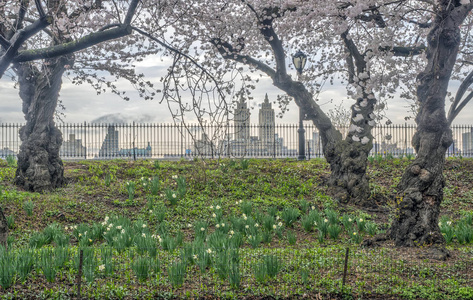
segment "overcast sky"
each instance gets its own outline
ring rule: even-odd
[[[78,86],[72,84],[68,79],[65,79],[60,93],[60,98],[66,109],[64,121],[69,123],[98,122],[172,122],[171,115],[165,103],[160,104],[158,100],[144,100],[139,98],[138,94],[125,80],[121,80],[118,85],[120,89],[126,91],[131,100],[125,101],[114,94],[108,93],[98,95],[89,85],[85,84]],[[18,95],[18,89],[14,89],[14,83],[5,75],[0,81],[0,92],[1,96],[0,107],[0,123],[20,123],[25,121],[21,108],[21,101]],[[282,93],[273,85],[268,77],[262,77],[253,93],[254,100],[248,105],[256,107],[251,112],[251,123],[258,123],[258,104],[263,102],[266,92],[271,102],[276,100],[277,95]],[[341,85],[327,86],[320,96],[319,104],[326,112],[342,101],[347,108],[352,104],[351,100],[347,100],[345,88]],[[144,72],[150,81],[158,83],[160,76],[165,74],[167,64],[162,62],[160,58],[150,58],[138,64],[137,72]],[[404,117],[408,115],[408,102],[399,98],[389,102],[387,114],[394,124],[401,124],[405,122]],[[298,121],[298,110],[293,102],[282,119],[277,119],[278,123],[293,123]],[[469,104],[456,119],[455,124],[469,124],[473,123],[471,116],[473,104]],[[273,109],[278,107],[273,104]]]

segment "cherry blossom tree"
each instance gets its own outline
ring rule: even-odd
[[[457,56],[461,47],[471,45],[470,30],[471,21],[468,17],[473,7],[472,3],[467,0],[456,1],[440,0],[432,4],[433,17],[427,39],[428,43],[426,54],[427,63],[423,71],[417,75],[417,98],[419,109],[416,117],[417,129],[412,141],[417,154],[415,159],[407,168],[401,179],[399,186],[401,193],[396,206],[396,215],[390,230],[390,235],[397,246],[425,246],[429,245],[440,246],[444,244],[444,239],[438,225],[438,220],[445,182],[443,175],[446,151],[453,141],[450,125],[454,118],[472,97],[471,91],[464,99],[463,97],[472,83],[472,73],[464,77],[447,119],[445,112],[445,102],[448,92],[449,81],[454,70],[460,71],[469,60],[468,55],[462,56],[458,66]],[[434,254],[438,257],[445,257],[445,251],[440,247]],[[465,30],[463,38],[461,32],[463,24]],[[457,72],[456,77],[462,76]]]
[[[110,6],[99,1],[76,1],[67,5],[61,1],[48,1],[44,9],[41,1],[35,1],[35,7],[30,6],[28,1],[7,1],[1,5],[3,21],[0,31],[3,37],[2,44],[3,48],[1,61],[3,73],[11,62],[17,75],[26,123],[19,132],[22,142],[18,156],[18,166],[15,179],[16,184],[33,191],[44,191],[53,189],[64,184],[63,167],[59,154],[59,149],[62,143],[62,135],[55,125],[54,118],[61,86],[63,73],[74,64],[75,57],[73,53],[102,42],[131,34],[131,21],[134,16],[139,0],[132,0],[129,5],[123,2],[119,6],[123,9],[125,4],[128,8],[114,13]],[[42,32],[22,39],[22,44],[17,37],[24,35],[28,28],[37,23],[36,19],[40,20]],[[103,19],[109,21],[104,24]],[[41,58],[45,61],[38,62]],[[43,20],[47,20],[46,26]]]
[[[173,9],[180,17],[173,22],[175,31],[173,43],[196,53],[207,68],[215,71],[221,79],[228,70],[244,70],[268,76],[276,87],[286,94],[280,98],[280,107],[283,112],[289,100],[293,99],[300,108],[305,120],[311,120],[319,130],[325,156],[332,170],[328,183],[334,190],[336,197],[342,201],[368,205],[369,192],[368,179],[366,175],[367,158],[372,147],[373,138],[371,131],[377,120],[374,109],[378,102],[375,93],[386,99],[392,96],[403,81],[407,81],[413,76],[398,72],[401,64],[418,63],[413,56],[421,53],[423,48],[414,37],[398,35],[401,26],[389,26],[400,21],[399,13],[403,13],[405,18],[409,18],[408,7],[393,7],[395,3],[404,1],[353,1],[349,3],[334,2],[288,1],[199,1],[177,1]],[[334,81],[336,76],[347,84],[349,94],[354,100],[351,110],[350,131],[345,139],[316,101],[325,81]],[[293,79],[289,71],[290,52],[294,53],[298,48],[307,53],[311,64],[301,77]],[[250,76],[242,78],[249,90],[258,80]],[[403,26],[402,31],[411,31]],[[411,24],[407,21],[400,23]]]

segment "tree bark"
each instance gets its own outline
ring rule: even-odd
[[[16,68],[19,80],[20,96],[23,102],[23,111],[27,124],[20,129],[20,138],[22,142],[18,156],[18,166],[14,183],[29,191],[40,192],[48,191],[65,185],[63,165],[58,153],[62,143],[62,134],[55,125],[54,116],[62,81],[62,76],[65,70],[65,66],[72,63],[66,56],[47,60],[40,71],[31,63],[19,63]]]
[[[389,233],[397,246],[411,246],[444,245],[444,240],[438,225],[438,220],[445,181],[443,175],[446,151],[452,142],[452,134],[445,115],[445,99],[449,81],[456,59],[460,42],[460,27],[469,10],[465,5],[454,6],[453,2],[444,0],[438,3],[434,24],[428,36],[427,65],[424,70],[417,77],[417,93],[420,109],[416,117],[417,129],[412,142],[417,154],[416,158],[403,174],[399,187],[401,193],[397,200],[396,209],[396,216],[393,222]]]

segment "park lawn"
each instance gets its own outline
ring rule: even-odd
[[[9,252],[2,252],[1,296],[67,298],[76,294],[79,248],[84,254],[82,295],[89,298],[132,299],[181,296],[195,297],[205,295],[216,298],[246,298],[271,296],[320,298],[348,296],[381,299],[473,299],[473,226],[471,219],[473,215],[473,161],[469,159],[448,159],[445,167],[446,185],[440,226],[446,237],[451,256],[446,262],[430,261],[423,256],[424,249],[397,249],[388,241],[373,247],[362,247],[363,241],[387,230],[392,219],[397,184],[409,160],[377,157],[370,159],[369,169],[371,197],[376,206],[366,209],[339,204],[330,197],[324,183],[331,171],[323,159],[300,162],[293,160],[233,160],[127,161],[123,160],[64,162],[68,185],[45,195],[17,190],[12,183],[16,169],[4,162],[0,165],[1,204],[10,224]],[[18,268],[28,255],[34,258],[30,270],[22,279]],[[342,291],[343,272],[347,247],[349,251],[345,286]],[[18,270],[14,275],[2,269],[3,265]]]

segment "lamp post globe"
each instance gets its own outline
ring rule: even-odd
[[[293,63],[299,75],[301,75],[307,61],[307,56],[300,50],[294,54],[292,59],[293,61]]]
[[[306,159],[305,152],[305,130],[303,127],[303,115],[302,108],[299,108],[299,127],[298,131],[299,143],[298,160],[304,160]],[[307,61],[307,56],[300,50],[294,54],[292,59],[293,61],[294,66],[298,72],[298,76],[302,75],[302,72],[304,68]]]

